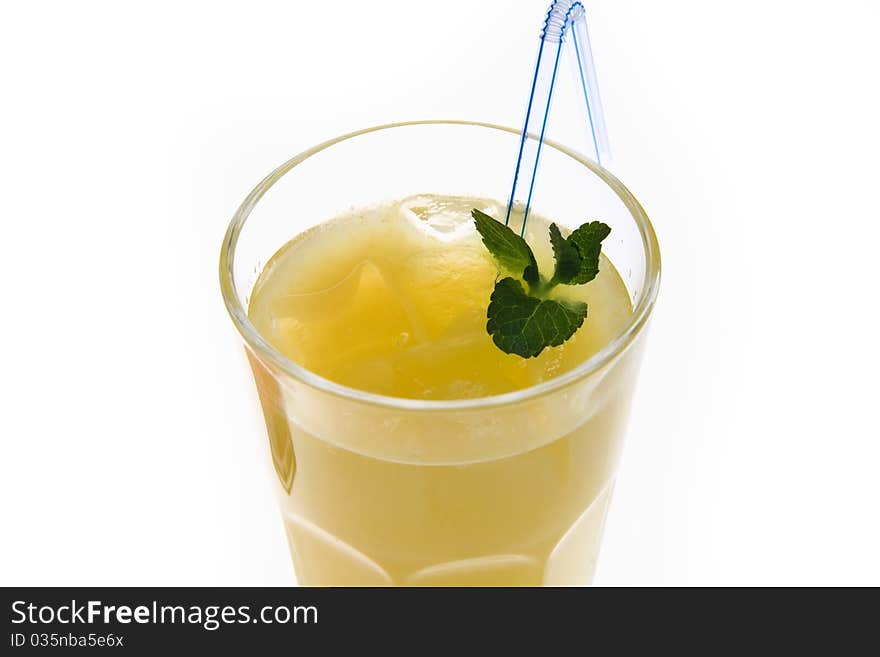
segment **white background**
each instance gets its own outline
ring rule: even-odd
[[[300,150],[351,129],[405,118],[472,118],[520,126],[546,0],[409,2],[74,2],[4,3],[0,15],[0,185],[2,189],[0,391],[0,584],[289,584],[293,576],[262,453],[264,438],[244,358],[219,296],[216,267],[222,233],[239,202],[264,174]],[[591,1],[591,30],[615,158],[612,168],[640,199],[655,223],[663,253],[664,277],[596,583],[600,584],[880,584],[880,431],[878,427],[878,159],[880,10],[876,2],[736,2]],[[556,127],[564,128],[567,110],[559,101]]]

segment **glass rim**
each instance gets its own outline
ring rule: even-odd
[[[450,411],[498,407],[535,399],[566,387],[594,373],[628,348],[648,321],[658,293],[660,278],[660,252],[654,229],[644,210],[630,191],[612,174],[594,161],[554,141],[545,139],[543,144],[570,157],[597,175],[622,201],[636,222],[646,257],[645,275],[642,284],[642,294],[625,326],[601,349],[576,367],[560,375],[529,387],[501,394],[475,398],[445,400],[404,398],[369,392],[334,382],[297,364],[275,349],[259,332],[250,320],[238,294],[233,267],[238,238],[253,209],[265,193],[288,172],[312,156],[338,143],[366,134],[395,128],[428,125],[480,127],[520,135],[522,130],[480,121],[431,119],[389,123],[350,132],[323,142],[300,153],[279,166],[262,180],[248,195],[234,214],[222,242],[219,266],[221,291],[228,312],[247,346],[283,373],[317,390],[352,401],[402,410],[433,411]]]

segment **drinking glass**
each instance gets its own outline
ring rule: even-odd
[[[297,234],[352,209],[424,193],[507,200],[520,136],[519,130],[490,124],[460,121],[420,121],[372,127],[327,141],[294,157],[269,174],[249,195],[235,214],[223,242],[220,261],[221,288],[227,309],[242,338],[264,414],[276,487],[298,581],[304,585],[584,585],[591,582],[614,482],[649,319],[659,287],[660,257],[654,230],[637,200],[613,175],[579,153],[549,141],[545,142],[532,204],[535,211],[568,229],[598,218],[613,228],[602,248],[621,274],[634,308],[624,328],[607,345],[576,368],[537,385],[501,395],[473,399],[423,400],[389,397],[346,387],[310,372],[275,350],[248,320],[247,309],[253,285],[270,256]]]

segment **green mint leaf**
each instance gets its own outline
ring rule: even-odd
[[[570,234],[566,241],[573,245],[577,250],[580,256],[580,266],[576,275],[568,281],[559,281],[572,285],[579,285],[592,281],[599,272],[599,259],[601,251],[601,242],[611,233],[611,228],[602,222],[596,221],[582,225]]]
[[[581,327],[587,314],[587,304],[578,302],[567,302],[549,299],[540,299],[527,295],[520,282],[513,278],[508,277],[497,282],[491,297],[487,313],[487,330],[496,345],[504,352],[525,358],[538,356],[547,346],[559,346],[568,339]]]
[[[550,240],[556,264],[553,280],[558,283],[568,284],[578,276],[581,270],[582,259],[579,251],[575,245],[564,237],[555,223],[551,223],[549,227]]]
[[[490,216],[474,208],[471,213],[477,230],[481,236],[484,244],[502,268],[518,276],[522,276],[529,284],[536,283],[539,279],[539,273],[534,254],[524,239],[507,226],[497,221]]]

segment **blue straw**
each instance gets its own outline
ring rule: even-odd
[[[586,106],[586,119],[589,124],[593,150],[599,164],[606,165],[610,160],[610,150],[587,27],[585,10],[581,2],[569,0],[554,0],[549,9],[543,26],[535,71],[532,82],[520,144],[505,224],[509,224],[512,210],[516,202],[523,202],[522,191],[527,190],[524,201],[525,207],[520,234],[524,236],[526,223],[531,205],[536,175],[547,124],[562,49],[567,36],[571,36],[581,89]],[[539,135],[537,140],[528,138],[530,134]],[[528,185],[518,186],[520,182],[528,180]]]

